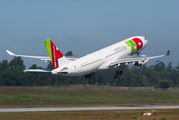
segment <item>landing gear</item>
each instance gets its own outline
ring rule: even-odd
[[[121,71],[118,69],[117,68],[116,75],[123,75],[123,71]]]
[[[114,75],[113,79],[120,79],[120,75]]]
[[[113,78],[116,79],[120,79],[120,76],[123,75],[123,71],[122,71],[119,69],[116,70],[116,76],[115,74]]]
[[[90,74],[84,76],[87,80],[87,78],[91,79],[91,78],[94,73],[94,72]]]

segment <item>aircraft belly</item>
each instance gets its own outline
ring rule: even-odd
[[[98,59],[93,60],[95,59],[91,60],[90,60],[80,65],[80,71],[77,73],[82,74],[84,75],[89,74],[96,71],[98,68],[102,63],[102,59],[100,58]]]
[[[98,69],[100,70],[104,70],[109,68],[109,65],[115,61],[117,60],[115,59],[122,59],[126,56],[123,56],[131,53],[131,48],[127,47],[124,51],[114,52],[111,53],[106,56],[103,63]],[[108,57],[109,56],[111,57]]]

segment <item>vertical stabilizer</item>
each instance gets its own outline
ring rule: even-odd
[[[65,57],[55,45],[50,39],[46,39],[48,40],[45,40],[45,44],[49,55],[54,69],[59,68],[57,67],[61,67],[59,66],[68,62],[68,61]]]

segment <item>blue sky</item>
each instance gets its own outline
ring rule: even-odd
[[[1,56],[0,61],[7,59],[9,62],[13,57],[8,55],[5,51],[7,49],[15,53],[21,54],[49,56],[48,55],[44,42],[47,39],[51,39],[65,55],[68,50],[73,51],[73,55],[81,56],[85,55],[130,37],[138,35],[145,36],[148,40],[148,46],[140,53],[149,56],[164,54],[170,49],[172,56],[158,59],[162,61],[167,65],[170,61],[176,67],[178,61],[178,46],[179,42],[178,38],[179,28],[179,1],[177,0],[126,0],[125,1],[119,0],[68,0],[17,0],[0,0],[0,37],[1,41],[0,48],[0,52]],[[25,64],[28,69],[34,63],[45,68],[47,65],[44,61],[33,59],[23,58]],[[148,65],[156,64],[156,59],[149,61]]]

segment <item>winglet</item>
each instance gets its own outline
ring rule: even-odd
[[[15,56],[15,54],[8,50],[6,50],[7,53],[12,56]]]
[[[171,55],[170,52],[170,50],[168,50],[166,56]]]

